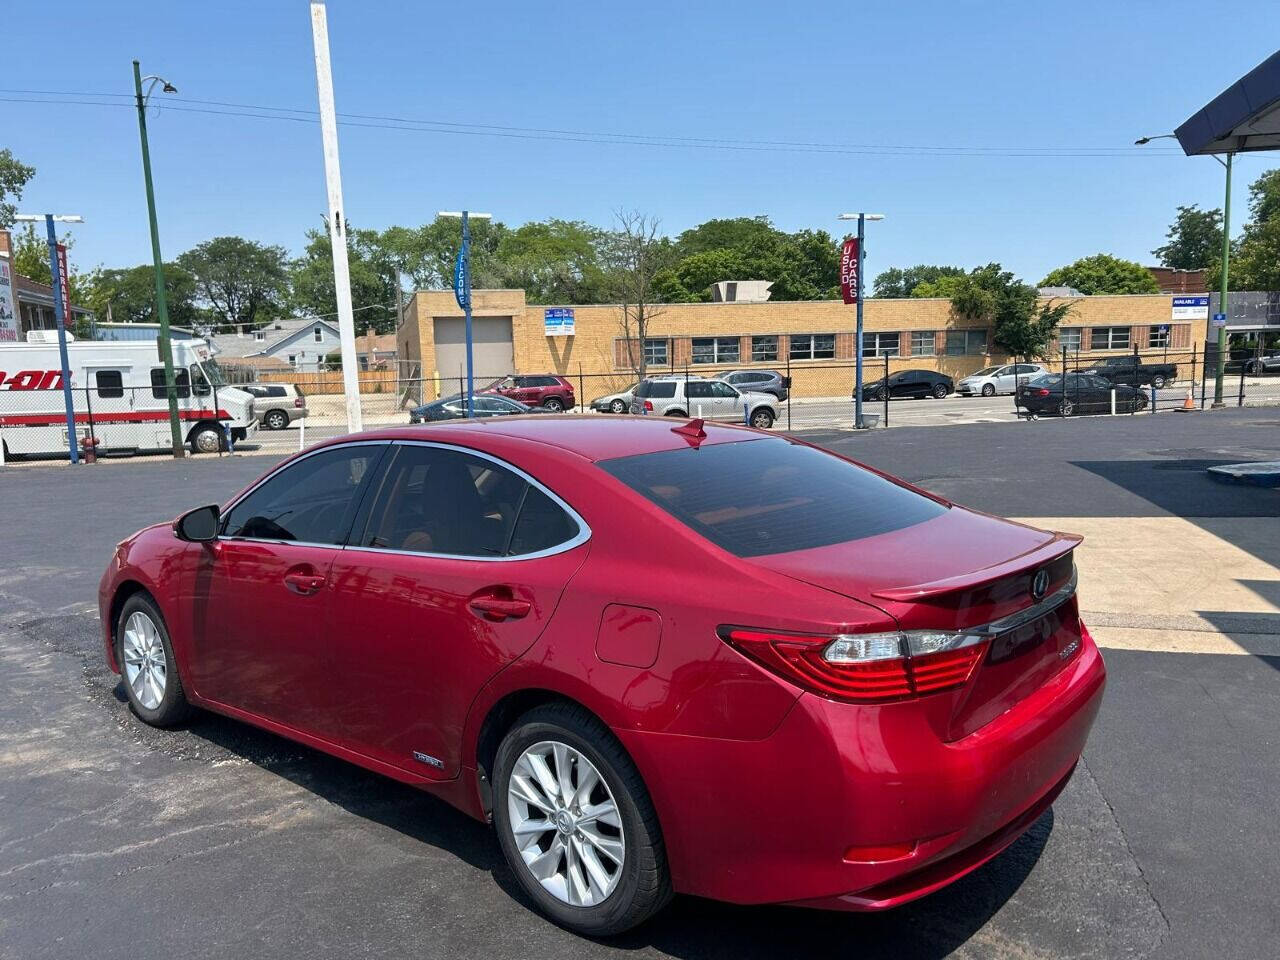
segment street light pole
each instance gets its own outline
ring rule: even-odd
[[[143,94],[139,60],[133,60],[133,69],[144,175],[154,267],[155,303],[159,326],[158,347],[163,366],[171,436],[172,455],[180,460],[184,453],[179,417],[163,265],[160,247],[146,124],[146,98]],[[178,92],[171,85],[157,77],[148,77],[153,89],[155,82],[164,82],[164,92]]]
[[[870,220],[883,220],[883,215],[860,212],[856,214],[841,214],[838,219],[843,220],[857,219],[857,229],[858,249],[857,257],[856,296],[855,371],[855,429],[865,429],[863,413],[863,391],[864,373],[863,350],[864,310],[864,282],[863,277],[865,258],[865,221]],[[884,389],[888,389],[887,379]]]
[[[462,241],[455,267],[454,287],[456,300],[464,310],[465,332],[466,391],[466,406],[468,418],[474,418],[474,384],[472,306],[470,256],[470,246],[471,240],[469,222],[471,217],[482,219],[491,219],[491,213],[474,213],[464,210],[459,212],[441,211],[437,216],[461,218],[462,224]]]

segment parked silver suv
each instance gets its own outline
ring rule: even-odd
[[[778,417],[778,400],[770,394],[741,391],[720,380],[706,379],[663,378],[643,381],[636,387],[631,400],[630,413],[679,417],[691,417],[740,423],[749,422],[751,426],[762,429],[770,428]]]
[[[256,398],[256,407],[258,418],[264,428],[275,430],[284,429],[296,420],[308,416],[305,396],[298,384],[288,383],[270,383],[256,382],[237,386]]]

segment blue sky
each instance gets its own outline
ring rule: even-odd
[[[997,260],[1033,283],[1055,266],[1101,250],[1150,263],[1178,203],[1222,204],[1222,169],[1211,159],[1172,155],[1169,141],[1126,150],[1138,135],[1167,132],[1273,51],[1280,16],[1271,2],[1039,2],[911,2],[871,4],[720,2],[443,3],[329,0],[329,18],[338,112],[645,136],[910,147],[907,155],[691,148],[339,127],[348,219],[362,228],[424,222],[440,209],[485,209],[510,224],[552,216],[608,224],[619,206],[654,214],[671,234],[711,217],[767,214],[784,230],[812,227],[842,232],[836,213],[862,208],[888,217],[869,227],[869,273],[922,262],[971,266]],[[130,94],[132,58],[176,84],[183,98],[315,110],[317,99],[306,0],[222,0],[215,4],[61,0],[55,10],[19,3],[5,10],[4,88]],[[325,199],[319,124],[162,110],[149,118],[162,241],[167,258],[215,235],[236,234],[300,250],[306,228],[319,225]],[[0,143],[39,169],[20,207],[84,214],[72,258],[83,267],[132,265],[150,259],[135,114],[128,108],[0,102]],[[1242,218],[1247,184],[1269,165],[1256,155],[1238,162],[1235,211]]]

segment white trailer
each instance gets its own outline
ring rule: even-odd
[[[67,335],[76,434],[80,442],[92,433],[98,443],[98,452],[149,452],[170,450],[172,445],[163,364],[155,341],[77,341]],[[69,446],[59,350],[55,331],[31,331],[23,344],[0,344],[0,437],[6,454],[67,454]],[[171,341],[182,438],[193,452],[216,452],[232,442],[252,437],[257,428],[252,394],[226,385],[208,344],[200,339]]]

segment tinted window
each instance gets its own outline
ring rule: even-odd
[[[102,398],[120,398],[124,395],[122,375],[121,371],[113,370],[101,370],[95,372],[95,382],[98,396]]]
[[[602,461],[599,466],[706,538],[738,556],[754,556],[800,550],[869,537],[917,524],[943,513],[945,506],[832,455],[779,438],[711,445]]]
[[[675,397],[676,381],[646,381],[639,384],[635,389],[634,396],[638,398],[670,399]]]
[[[281,386],[268,386],[265,391],[265,396],[270,397],[284,397],[288,395],[285,388]]]
[[[689,381],[686,385],[686,397],[690,399],[708,399],[716,395],[712,383],[705,381]]]
[[[152,368],[150,375],[153,399],[165,399],[167,395],[165,380],[165,372],[163,367]],[[186,398],[190,396],[190,382],[188,370],[180,368],[174,368],[174,379],[177,397]]]
[[[369,521],[360,542],[363,546],[465,557],[499,557],[542,550],[571,538],[577,531],[577,524],[552,501],[517,474],[489,460],[458,451],[426,446],[398,445],[395,457],[386,471],[370,513]]]
[[[364,444],[339,447],[309,456],[273,475],[242,500],[227,514],[223,528],[224,536],[338,545],[344,540],[357,493],[368,471],[386,447]]]

